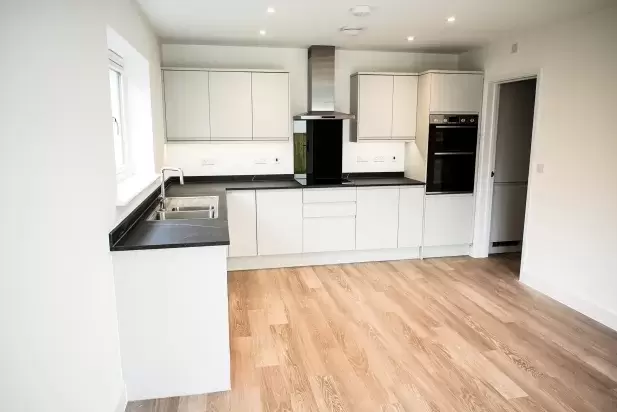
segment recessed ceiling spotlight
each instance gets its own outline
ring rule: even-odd
[[[360,34],[363,30],[366,30],[362,27],[351,27],[345,26],[340,28],[340,32],[347,35],[352,36],[356,36]]]
[[[265,36],[266,34],[266,30],[260,30],[259,33],[261,36]]]
[[[354,16],[359,17],[363,17],[367,16],[371,14],[371,7],[367,5],[359,5],[350,9],[350,11]]]
[[[267,13],[272,14],[274,14],[276,11],[274,7],[268,7],[267,9]]]
[[[407,39],[408,42],[411,42],[415,40],[415,37],[413,36],[408,36]]]
[[[455,21],[456,19],[456,17],[455,16],[451,16],[447,18],[447,22],[451,23]]]

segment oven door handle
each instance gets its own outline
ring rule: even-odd
[[[465,129],[476,128],[477,130],[477,125],[436,125],[435,127],[438,129],[449,129],[453,128],[460,129]]]
[[[434,152],[436,153],[432,153],[437,156],[456,155],[473,155],[476,153],[472,152]]]

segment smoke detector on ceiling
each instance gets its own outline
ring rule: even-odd
[[[350,11],[354,16],[359,17],[363,17],[367,16],[371,14],[371,7],[367,5],[359,5],[350,9]]]
[[[356,36],[358,35],[366,29],[363,27],[353,27],[345,26],[340,28],[340,32],[347,35],[352,36]]]

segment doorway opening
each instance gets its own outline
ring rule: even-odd
[[[496,126],[495,160],[492,174],[493,196],[492,200],[489,245],[489,255],[500,254],[499,258],[520,262],[520,254],[522,250],[531,152],[536,96],[536,77],[522,80],[512,81],[498,84],[497,96],[498,100]]]

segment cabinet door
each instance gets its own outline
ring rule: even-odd
[[[393,82],[393,76],[375,75],[359,75],[358,105],[357,131],[358,139],[391,139],[392,133],[392,114]]]
[[[163,71],[166,130],[167,140],[210,140],[209,90],[209,73],[205,71]]]
[[[361,250],[368,250],[396,248],[398,243],[398,220],[399,188],[357,188],[356,241],[356,249]]]
[[[478,74],[431,73],[431,94],[430,111],[441,113],[478,113],[481,111],[483,90],[483,76]]]
[[[211,140],[252,140],[252,114],[251,91],[251,72],[210,72],[210,108]]]
[[[342,251],[355,249],[355,231],[356,219],[352,216],[346,216],[344,217],[327,217],[305,218],[303,224],[303,249],[304,253],[317,252]]]
[[[401,187],[399,194],[399,210],[398,233],[398,248],[404,248],[419,247],[422,243],[423,218],[424,210],[424,186],[418,187]]]
[[[229,191],[226,196],[227,204],[229,233],[230,237],[229,257],[248,256],[257,256],[256,209],[255,191],[249,190],[245,191]]]
[[[392,126],[392,139],[415,139],[416,133],[417,100],[418,94],[418,76],[394,76],[393,87],[393,103]]]
[[[431,195],[426,197],[424,237],[424,246],[447,246],[471,244],[472,240],[472,229],[474,205],[474,198],[472,194],[466,195]]]
[[[288,140],[290,136],[290,123],[291,121],[289,99],[289,77],[288,73],[252,73],[252,99],[253,121],[253,140]]]
[[[257,223],[258,255],[270,255],[302,253],[303,226],[302,203],[302,190],[289,189],[291,190],[262,190],[256,191],[257,207]]]

